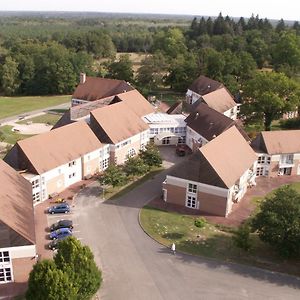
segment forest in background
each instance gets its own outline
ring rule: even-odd
[[[78,73],[85,72],[89,75],[122,79],[130,82],[141,90],[145,95],[161,88],[170,88],[174,91],[183,92],[195,78],[201,74],[223,82],[235,96],[242,87],[244,82],[252,77],[257,69],[281,71],[291,78],[299,80],[300,62],[300,27],[299,22],[272,21],[253,16],[248,19],[243,18],[235,19],[220,14],[217,18],[205,17],[194,18],[177,16],[129,15],[125,16],[120,14],[89,15],[89,16],[61,14],[56,15],[28,14],[26,15],[0,15],[0,93],[6,95],[44,95],[72,93],[78,82]],[[133,64],[128,55],[115,55],[119,52],[126,53],[133,52],[146,54],[137,72],[133,72]]]

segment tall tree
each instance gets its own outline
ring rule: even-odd
[[[16,93],[18,89],[20,84],[19,79],[18,63],[11,57],[7,56],[1,70],[1,83],[2,89],[5,95],[10,96]]]
[[[260,210],[252,221],[252,228],[257,231],[261,240],[268,243],[278,251],[283,257],[295,257],[300,258],[300,194],[290,187],[288,186],[284,186],[277,190],[273,195],[266,198],[260,205]]]
[[[77,289],[77,295],[76,299],[81,300],[90,299],[97,291],[100,287],[102,281],[101,272],[98,268],[94,260],[93,254],[88,246],[83,246],[78,240],[73,237],[70,237],[66,239],[59,242],[57,254],[54,257],[54,261],[58,269],[66,273],[71,281],[73,286],[73,287]]]
[[[243,104],[241,108],[241,115],[243,115],[249,123],[259,120],[263,120],[264,124],[265,130],[271,130],[271,125],[272,121],[280,118],[282,114],[296,109],[300,102],[299,93],[299,85],[281,73],[271,72],[257,72],[254,77],[246,83],[244,87]]]
[[[114,61],[109,64],[108,67],[108,72],[107,77],[115,79],[124,80],[128,82],[133,82],[133,64],[128,54],[126,54],[120,56],[118,61]]]
[[[26,300],[44,300],[46,299],[51,300],[77,300],[77,293],[78,289],[74,287],[67,274],[63,271],[58,269],[53,261],[48,260],[44,260],[34,265],[33,269],[30,274],[28,284],[28,289],[26,293]]]

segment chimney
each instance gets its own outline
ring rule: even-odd
[[[86,80],[86,73],[80,73],[80,84],[84,84]]]

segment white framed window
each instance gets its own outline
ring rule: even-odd
[[[75,160],[70,162],[69,163],[69,167],[75,166],[76,165],[76,161]]]
[[[128,155],[127,153],[128,158],[132,157],[136,155],[136,152],[134,148],[130,148],[128,151]]]
[[[104,159],[101,163],[100,168],[103,170],[107,169],[109,165],[109,158]]]
[[[162,139],[162,143],[163,145],[167,145],[170,144],[171,138],[172,137],[166,137]]]
[[[3,251],[1,252],[0,253],[0,264],[2,265],[4,263],[8,263],[10,262],[10,258],[9,251]]]
[[[75,177],[76,173],[74,171],[73,173],[69,174],[69,179],[71,179],[71,178]]]
[[[88,162],[90,159],[90,155],[88,155],[87,158]]]
[[[40,193],[38,192],[36,193],[34,193],[32,197],[33,197],[33,201],[40,201]]]
[[[43,186],[45,183],[45,177],[41,177],[41,182]]]
[[[2,283],[11,282],[12,280],[12,271],[10,266],[8,266],[2,267],[1,265],[0,270],[0,284]]]
[[[59,167],[58,172],[58,174],[61,174],[61,169]]]
[[[265,162],[265,156],[259,156],[258,159],[258,163],[260,164],[264,164]]]
[[[197,208],[197,201],[196,197],[191,195],[187,195],[186,202],[186,207],[187,207],[195,209]]]
[[[264,167],[257,167],[256,170],[256,176],[260,176],[264,175]]]
[[[191,193],[196,194],[197,192],[197,186],[198,185],[194,184],[189,183],[188,186],[188,192]]]
[[[35,179],[37,180],[32,181],[32,187],[33,189],[39,187],[39,179]]]

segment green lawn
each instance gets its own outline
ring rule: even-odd
[[[141,177],[130,180],[127,184],[123,186],[111,187],[105,189],[105,199],[109,200],[114,199],[115,199],[124,195],[132,190],[144,182],[148,180],[164,170],[164,168],[162,167],[155,167],[157,168],[153,168],[150,172]]]
[[[6,125],[0,127],[0,132],[4,133],[3,134],[3,142],[9,143],[10,144],[14,144],[18,141],[29,137],[33,135],[23,135],[17,132],[13,132],[12,130],[13,126]]]
[[[69,102],[71,98],[69,95],[64,95],[62,96],[39,96],[17,97],[0,97],[0,119],[36,110]]]
[[[17,122],[19,124],[27,124],[28,122],[37,123],[43,123],[51,125],[55,125],[57,122],[61,117],[61,115],[55,114],[44,114],[39,116],[38,116],[28,119]]]
[[[204,228],[198,228],[193,224],[197,216],[184,215],[172,212],[163,211],[150,206],[146,206],[141,210],[140,217],[141,224],[144,230],[153,238],[162,244],[169,247],[174,242],[179,251],[190,254],[204,256],[221,260],[247,264],[272,270],[300,276],[300,260],[283,260],[271,247],[260,240],[257,234],[251,233],[251,243],[252,247],[250,251],[246,252],[236,247],[233,242],[232,238],[236,228],[223,226],[207,223]],[[257,204],[264,198],[255,196],[252,201]],[[300,192],[300,183],[295,183],[291,185]]]

